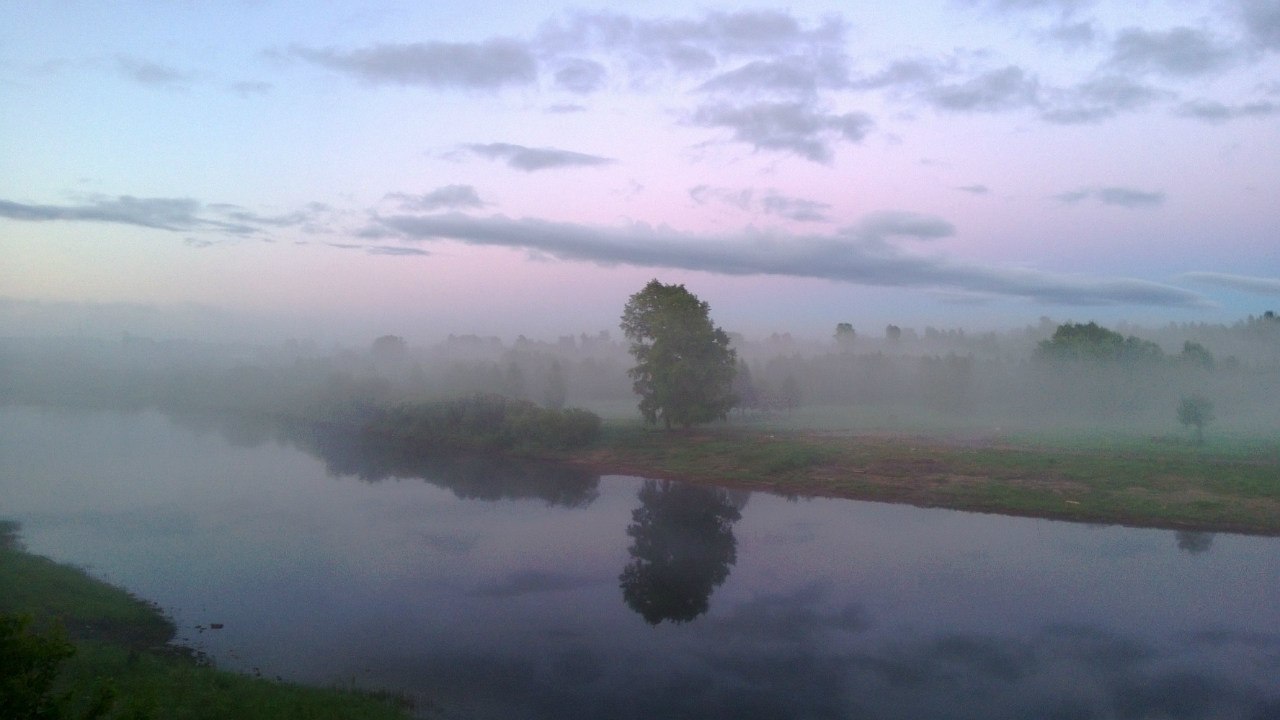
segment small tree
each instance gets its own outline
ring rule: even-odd
[[[668,429],[674,424],[684,427],[724,418],[737,401],[731,389],[736,367],[736,353],[730,346],[729,335],[711,323],[708,305],[680,285],[664,285],[655,279],[630,298],[624,309],[621,326],[630,343],[630,351],[638,363],[629,371],[634,391],[641,397],[639,408],[646,422],[655,423],[660,419]]]
[[[1211,352],[1206,348],[1202,344],[1190,341],[1185,341],[1182,352],[1179,354],[1178,359],[1186,363],[1209,370],[1213,370],[1215,366],[1215,360]]]
[[[1178,421],[1185,426],[1194,426],[1196,433],[1196,444],[1203,444],[1203,426],[1214,419],[1213,404],[1210,400],[1200,395],[1182,396],[1177,409]]]
[[[834,339],[839,350],[845,353],[851,352],[853,347],[856,336],[856,332],[851,323],[844,322],[838,323],[834,335]]]

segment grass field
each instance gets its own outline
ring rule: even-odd
[[[407,705],[396,697],[299,686],[217,670],[186,650],[168,644],[175,628],[157,609],[117,588],[94,579],[81,570],[24,552],[16,538],[17,526],[10,522],[0,521],[0,618],[28,618],[32,623],[16,636],[0,636],[0,668],[16,669],[0,682],[0,715],[19,713],[13,705],[33,681],[15,670],[31,658],[31,648],[66,638],[75,652],[57,666],[56,680],[46,696],[54,702],[51,718],[103,717],[108,718],[256,719],[313,718],[391,719],[409,717]],[[103,697],[113,698],[104,715],[89,713]]]
[[[927,418],[878,418],[878,423],[848,416],[834,423],[831,411],[820,410],[735,419],[730,423],[683,431],[667,431],[642,425],[638,420],[613,419],[605,423],[602,440],[592,450],[563,458],[607,472],[685,479],[793,495],[821,495],[1083,521],[1210,531],[1280,534],[1280,438],[1244,433],[1209,433],[1201,446],[1175,430],[1156,435],[1085,428],[1011,430],[933,423]]]

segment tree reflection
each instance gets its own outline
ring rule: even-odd
[[[291,445],[323,460],[329,473],[336,476],[353,476],[370,483],[393,478],[415,478],[448,489],[461,499],[489,500],[538,499],[555,506],[586,507],[598,497],[599,475],[565,465],[473,453],[435,452],[433,448],[386,441],[351,429],[359,424],[358,419],[339,423],[297,422],[235,414],[215,415],[173,415],[175,422],[199,431],[215,430],[235,446],[253,447],[272,441]]]
[[[638,494],[641,505],[632,512],[633,523],[625,531],[634,540],[629,552],[632,558],[619,577],[625,602],[651,624],[656,625],[665,620],[675,623],[689,622],[708,611],[711,592],[725,581],[736,558],[736,540],[732,531],[733,523],[740,519],[745,496],[734,496],[725,490],[664,481],[645,481]]]
[[[1190,531],[1178,531],[1176,534],[1176,544],[1179,549],[1190,554],[1198,554],[1206,552],[1210,549],[1214,538],[1214,533]]]

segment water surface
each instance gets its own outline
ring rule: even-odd
[[[424,711],[459,718],[844,718],[1273,718],[1280,712],[1280,539],[1096,526],[839,500],[803,500],[471,459],[386,458],[339,436],[325,437],[245,423],[175,421],[157,413],[118,414],[3,407],[0,411],[0,516],[18,520],[31,550],[84,566],[158,604],[174,617],[182,637],[226,667],[297,681],[396,689],[418,698]]]

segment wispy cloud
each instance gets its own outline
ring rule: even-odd
[[[484,207],[484,203],[473,186],[454,184],[441,187],[427,193],[416,195],[401,193],[389,193],[383,199],[397,201],[402,210],[417,211],[433,211],[443,209],[466,209]]]
[[[733,275],[772,275],[833,280],[865,285],[950,290],[1016,297],[1049,303],[1073,305],[1144,305],[1178,307],[1206,307],[1209,303],[1202,295],[1176,287],[1134,278],[1089,278],[1054,274],[1022,268],[984,267],[953,262],[944,258],[902,253],[889,241],[894,237],[930,238],[950,233],[950,224],[940,219],[906,213],[881,213],[845,231],[830,235],[784,236],[749,232],[735,236],[700,236],[637,224],[612,229],[531,219],[515,220],[500,216],[479,218],[453,213],[426,216],[405,215],[377,217],[377,222],[409,239],[428,241],[448,239],[475,245],[521,248],[556,259],[653,267],[666,267]]]
[[[758,211],[768,215],[772,215],[799,222],[827,222],[829,218],[826,212],[831,208],[830,204],[814,200],[783,195],[773,188],[759,194],[751,188],[734,189],[701,185],[689,189],[690,198],[701,206],[713,201],[731,206],[743,211]]]
[[[1046,91],[1042,118],[1054,123],[1069,124],[1095,122],[1110,118],[1124,111],[1132,111],[1146,107],[1157,101],[1171,97],[1172,93],[1162,91],[1125,76],[1112,74],[1092,78],[1071,88]]]
[[[828,220],[827,211],[831,208],[830,204],[812,200],[782,195],[772,191],[761,198],[761,207],[766,213],[801,222],[824,222]]]
[[[241,81],[230,84],[231,91],[243,97],[247,97],[270,94],[274,89],[273,83],[262,81]]]
[[[624,60],[633,70],[644,72],[671,70],[678,72],[696,72],[712,70],[728,59],[747,57],[777,57],[837,45],[844,40],[844,24],[837,18],[827,18],[808,28],[788,12],[767,10],[763,11],[711,12],[692,18],[646,18],[611,12],[580,12],[546,26],[536,42],[539,48],[548,53],[575,53],[590,50],[603,50]]]
[[[404,256],[426,256],[430,254],[428,251],[418,248],[398,246],[368,246],[366,249],[368,254],[373,255]]]
[[[971,184],[973,185],[960,186],[955,189],[975,195],[984,195],[990,193],[990,188],[982,184]]]
[[[305,228],[331,209],[327,205],[313,202],[302,210],[278,215],[265,215],[253,212],[236,205],[215,203],[206,206],[191,198],[141,198],[125,195],[112,198],[98,198],[80,205],[39,205],[0,200],[0,217],[31,222],[65,221],[70,222],[104,222],[173,231],[215,231],[249,236],[266,228],[299,227]]]
[[[614,159],[555,148],[532,148],[520,145],[505,143],[489,143],[464,145],[465,149],[484,158],[505,161],[508,166],[527,172],[570,167],[588,167],[608,165],[615,163]]]
[[[740,92],[796,93],[808,96],[822,89],[841,89],[849,86],[850,82],[847,60],[841,55],[832,53],[818,56],[795,56],[764,60],[755,60],[734,69],[718,74],[702,84],[699,89],[704,91],[742,93]]]
[[[970,4],[986,6],[994,10],[1006,12],[1013,11],[1021,12],[1046,10],[1068,15],[1093,4],[1093,0],[969,0]]]
[[[932,105],[941,109],[960,112],[993,112],[1033,106],[1038,103],[1039,81],[1019,67],[1008,66],[982,73],[961,83],[938,85],[928,91],[927,96]]]
[[[1242,21],[1251,42],[1256,48],[1272,51],[1280,51],[1280,5],[1272,0],[1241,0],[1240,4],[1241,16]]]
[[[537,79],[537,61],[526,44],[512,40],[492,39],[477,43],[432,42],[400,44],[382,44],[345,52],[330,48],[319,49],[295,47],[289,52],[294,56],[317,65],[353,75],[366,82],[380,84],[414,85],[435,88],[497,89],[504,86],[530,84]]]
[[[1258,118],[1269,117],[1280,113],[1280,105],[1270,101],[1261,101],[1229,105],[1216,101],[1202,100],[1186,101],[1178,106],[1174,113],[1180,116],[1212,123],[1220,123],[1243,118]]]
[[[830,163],[833,157],[833,146],[837,141],[861,142],[875,123],[868,114],[857,112],[834,114],[821,111],[809,103],[791,102],[761,102],[739,106],[722,103],[704,105],[696,110],[690,119],[694,124],[709,127],[723,127],[732,131],[732,140],[753,146],[756,150],[783,151],[818,163]]]
[[[184,85],[192,79],[192,75],[163,64],[127,55],[119,55],[115,58],[117,70],[124,76],[132,80],[146,85],[171,87]]]
[[[579,94],[587,94],[599,90],[604,84],[608,74],[606,69],[602,64],[592,60],[579,58],[570,58],[563,61],[554,76],[556,85],[571,92]]]
[[[1092,21],[1085,20],[1073,22],[1061,22],[1051,27],[1043,33],[1043,37],[1068,48],[1073,49],[1091,46],[1097,41],[1099,32],[1095,25]]]
[[[954,235],[955,227],[949,222],[936,216],[904,211],[882,211],[867,215],[852,228],[854,234],[867,239],[881,239],[904,237],[919,240],[934,240]]]
[[[39,222],[46,221],[78,221],[115,223],[170,230],[188,230],[200,227],[208,222],[196,216],[202,205],[191,198],[139,198],[125,195],[110,199],[102,199],[81,205],[32,205],[0,200],[0,216],[16,220]]]
[[[1260,295],[1273,296],[1280,296],[1280,278],[1270,278],[1211,272],[1190,272],[1177,276],[1179,280],[1222,287],[1227,289]]]
[[[1234,48],[1204,31],[1186,27],[1179,27],[1163,32],[1132,28],[1122,31],[1114,40],[1109,65],[1121,71],[1131,73],[1153,72],[1175,77],[1190,77],[1217,72],[1235,64],[1239,58]]]
[[[1162,191],[1147,191],[1122,187],[1104,187],[1100,188],[1088,188],[1067,192],[1055,196],[1053,198],[1065,203],[1075,203],[1090,199],[1106,204],[1130,208],[1150,207],[1162,205],[1167,195]]]
[[[753,204],[754,192],[751,188],[737,189],[714,187],[704,184],[693,187],[689,191],[689,196],[697,205],[704,205],[713,200],[721,203],[730,205],[742,210],[749,210]]]

